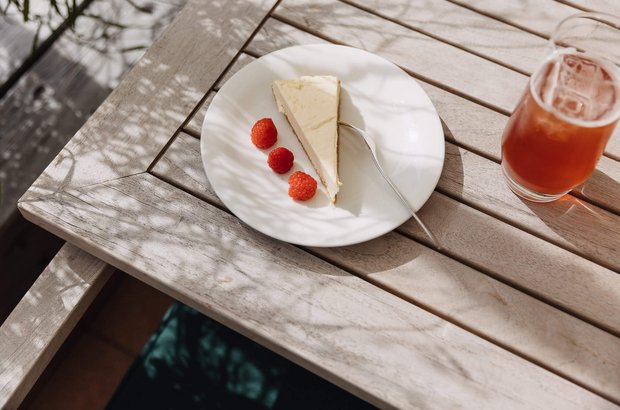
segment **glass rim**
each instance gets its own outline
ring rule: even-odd
[[[558,23],[548,39],[553,42],[556,37],[560,35],[560,30],[564,25],[570,21],[580,19],[587,19],[595,21],[601,23],[605,24],[619,31],[620,34],[620,16],[614,15],[609,13],[599,12],[582,12],[571,15],[565,18]]]
[[[570,22],[581,20],[590,20],[593,22],[599,23],[617,31],[618,33],[618,39],[620,43],[620,16],[602,12],[581,12],[569,16],[560,21],[556,26],[549,37],[548,44],[552,49],[567,48],[573,47],[571,45],[561,41],[561,37],[566,34],[561,31]],[[589,53],[603,59],[607,60],[616,65],[620,65],[620,61],[615,61],[607,56],[592,50],[583,50],[585,53]]]

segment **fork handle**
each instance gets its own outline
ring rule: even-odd
[[[430,239],[437,250],[441,249],[439,243],[433,234],[418,216],[416,212],[408,201],[387,175],[381,166],[378,160],[374,143],[368,134],[363,130],[357,127],[339,120],[338,124],[351,129],[359,134],[364,141],[366,146],[370,151],[372,160],[379,171],[381,175],[391,188],[397,195],[400,200],[406,207],[419,225]]]
[[[400,200],[407,208],[410,212],[413,217],[426,234],[431,240],[438,251],[441,247],[439,243],[433,234],[418,216],[416,212],[400,191],[387,176],[378,161],[376,157],[372,154],[373,161],[383,177],[388,184],[397,195]]]

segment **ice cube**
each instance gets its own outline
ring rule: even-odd
[[[552,106],[561,113],[572,118],[589,121],[601,119],[613,108],[616,100],[616,88],[610,75],[601,65],[592,59],[572,54],[564,54],[559,57],[557,65],[550,70],[543,96],[544,101],[549,104],[550,100]]]

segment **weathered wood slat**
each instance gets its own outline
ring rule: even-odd
[[[65,32],[33,67],[21,79],[0,102],[0,183],[3,197],[0,203],[0,229],[17,213],[16,203],[20,197],[117,84],[123,75],[172,19],[180,5],[175,5],[174,0],[166,0],[153,3],[147,12],[138,9],[139,4],[122,0],[107,0],[93,3],[87,10],[88,15],[78,18],[73,29]]]
[[[560,2],[549,0],[510,0],[499,2],[492,0],[449,0],[453,2],[480,12],[498,20],[506,21],[517,26],[536,33],[547,38],[551,35],[556,25],[565,18],[582,11],[569,5],[571,1],[576,4],[589,5],[585,7],[593,10],[609,12],[620,16],[619,6],[606,0],[572,0]],[[620,128],[617,128],[607,146],[604,154],[620,162]]]
[[[240,69],[255,59],[251,56],[245,53],[241,53],[235,60],[232,65],[217,82],[214,86],[213,89],[217,91],[227,82],[230,77]]]
[[[26,194],[29,199],[65,188],[88,185],[140,172],[145,170],[185,120],[188,114],[215,82],[219,75],[234,57],[274,4],[275,0],[252,2],[235,1],[223,3],[191,0],[160,38],[125,77],[121,86],[117,87],[59,154]],[[223,25],[221,29],[213,30],[213,25],[221,21],[228,21],[234,17],[235,24]]]
[[[610,13],[620,17],[620,5],[617,1],[613,0],[559,0],[560,2],[573,7],[580,9],[584,11],[597,11]]]
[[[438,187],[443,192],[481,210],[572,251],[598,263],[620,272],[620,261],[617,256],[620,245],[620,216],[614,214],[579,200],[569,195],[551,204],[537,204],[524,201],[511,192],[504,180],[500,165],[449,143],[446,147],[446,159]]]
[[[594,254],[607,248],[606,264],[614,264],[618,262],[614,255],[614,242],[618,237],[617,233],[607,238],[598,231],[599,227],[605,231],[612,229],[617,218],[612,216],[612,226],[607,226],[599,221],[599,225],[590,225],[588,212],[581,206],[582,212],[571,211],[571,219],[557,218],[562,211],[546,205],[531,205],[535,207],[551,210],[546,212],[548,224],[543,221],[506,188],[502,176],[497,174],[498,165],[475,155],[476,163],[485,164],[495,170],[494,175],[496,179],[490,186],[486,183],[478,185],[478,193],[497,191],[506,198],[499,201],[511,203],[522,208],[526,219],[521,222],[513,208],[495,208],[494,213],[535,229],[538,234],[562,241],[563,245],[580,252],[585,250]],[[459,143],[498,160],[500,155],[497,135],[501,134],[506,117],[497,113],[440,89],[422,82],[421,84],[433,100],[444,123],[446,138]],[[516,252],[503,242],[503,247],[483,256],[476,255],[467,247],[458,251],[461,257],[492,271],[497,275],[518,283],[523,287],[535,292],[542,285],[537,281],[531,284],[528,271],[532,265],[530,254],[521,250]],[[600,169],[582,188],[584,195],[617,210],[620,197],[618,165],[615,161],[603,157],[601,163],[605,170]],[[271,51],[272,47],[284,47],[299,43],[312,42],[315,37],[270,19],[247,47],[259,55]],[[572,282],[588,272],[600,272],[601,277],[614,277],[614,273],[590,263],[576,262],[582,260],[561,250],[559,261],[568,261],[578,267],[574,270],[562,264],[556,268],[570,273]],[[611,313],[604,307],[613,302],[606,298],[601,306],[592,306],[577,313],[619,333],[620,322],[610,323],[606,318]],[[565,308],[571,309],[575,296],[571,294],[556,294],[554,290],[543,288],[547,297]],[[462,175],[465,170],[459,169],[460,162],[451,162],[454,158],[447,157],[443,178],[450,178],[451,170],[458,168],[456,172]],[[508,274],[503,273],[507,268],[493,257],[496,253],[506,255],[505,260],[516,261]],[[568,232],[574,233],[568,238],[558,238],[553,229],[558,230],[565,225],[569,225]],[[549,254],[555,254],[554,246],[537,245],[536,249],[548,249]],[[516,235],[523,244],[530,240],[529,235]],[[577,221],[582,221],[577,230],[569,227]],[[452,187],[448,186],[449,190],[459,191],[458,182]],[[492,218],[485,223],[492,229]],[[198,130],[202,123],[202,115],[198,121]],[[450,146],[452,152],[457,153],[456,147]],[[204,113],[207,106],[203,106],[199,112]],[[585,293],[579,299],[589,299]],[[491,203],[498,202],[497,198],[492,198]],[[588,286],[589,277],[582,286]],[[589,304],[584,300],[579,305]],[[481,169],[480,173],[485,174],[485,170]],[[601,315],[596,311],[605,312]]]
[[[501,138],[507,119],[505,115],[493,111],[421,81],[420,84],[431,98],[444,124],[444,133],[446,140],[454,142],[470,150],[480,154],[497,162],[501,161]],[[580,198],[602,207],[620,215],[620,163],[606,156],[602,156],[592,176],[582,185],[576,188],[572,193]]]
[[[542,37],[548,38],[557,24],[566,17],[581,12],[579,10],[564,4],[551,0],[507,0],[500,2],[492,0],[449,0],[452,2],[477,11],[481,13],[501,21],[505,21],[524,29],[536,33]]]
[[[520,292],[479,272],[400,235],[393,233],[363,244],[341,248],[316,248],[312,251],[399,295],[491,340],[570,379],[620,403],[620,354],[620,339]],[[476,217],[480,228],[492,236],[498,233],[517,239],[515,247],[522,250],[517,244],[525,239],[541,245],[549,254],[538,260],[528,260],[529,267],[540,278],[534,278],[526,272],[508,279],[526,286],[536,285],[543,298],[559,299],[553,293],[562,293],[560,303],[564,305],[586,303],[588,308],[599,312],[604,303],[613,302],[613,291],[603,300],[591,301],[591,293],[585,292],[583,286],[590,290],[592,283],[582,275],[602,274],[611,288],[620,291],[620,277],[565,251],[525,234],[510,226],[501,227],[489,217],[480,215]],[[151,171],[154,175],[219,206],[224,206],[213,191],[200,161],[200,142],[182,132]],[[436,215],[425,217],[436,223],[447,218],[472,221],[472,214],[479,213],[438,194],[433,194],[431,206],[434,210],[458,208],[455,213],[438,211]],[[510,259],[516,255],[504,242],[503,246],[491,247],[488,252],[478,251],[499,259]],[[608,307],[599,319],[620,314],[620,310]],[[449,230],[450,235],[464,236],[464,226]],[[574,289],[564,289],[561,285],[567,278],[573,283]],[[454,243],[448,241],[442,244],[449,252],[453,251]],[[548,271],[566,272],[549,278]],[[578,266],[581,270],[572,275],[570,266]],[[620,323],[613,324],[620,333]],[[589,347],[587,351],[581,351],[584,344]]]
[[[206,100],[201,106],[199,110],[194,113],[187,124],[183,128],[186,132],[199,138],[201,133],[202,125],[207,108],[215,95],[214,91],[218,91],[231,76],[254,59],[255,58],[245,53],[241,53],[235,59],[232,65],[216,83],[213,87],[213,91],[208,93]]]
[[[493,276],[522,289],[614,333],[620,335],[619,307],[616,299],[620,285],[618,273],[612,271],[507,224],[498,224],[495,218],[439,193],[434,193],[421,211],[420,216],[438,237],[439,241],[449,254]],[[423,232],[411,221],[401,226],[399,230],[421,241],[426,240]]]
[[[461,5],[498,20],[505,21],[548,39],[558,23],[569,16],[586,11],[597,11],[620,15],[620,5],[614,0],[507,0],[500,2],[489,0],[449,0],[450,2]],[[610,42],[610,47],[616,45]]]
[[[439,41],[341,2],[333,0],[283,0],[274,12],[277,17],[304,28],[313,33],[319,33],[329,40],[364,49],[380,55],[409,70],[424,80],[444,85],[475,100],[486,104],[504,112],[511,112],[527,81],[526,76],[455,47]]]
[[[150,172],[154,175],[163,180],[171,183],[205,200],[223,207],[224,206],[212,189],[211,185],[206,176],[204,168],[201,162],[199,139],[182,132],[177,137],[173,143],[169,146],[163,156],[159,159]]]
[[[57,193],[42,201],[22,203],[23,212],[34,221],[66,227],[63,234],[97,256],[310,369],[316,373],[381,407],[453,407],[474,402],[478,408],[518,407],[607,408],[613,404],[379,288],[297,248],[266,237],[247,227],[234,217],[147,174],[139,174],[100,184]]]
[[[426,83],[419,81],[421,85],[433,101],[444,123],[444,133],[447,140],[455,142],[468,149],[499,162],[501,154],[499,141],[507,118],[503,115]],[[602,157],[592,177],[583,185],[572,192],[579,197],[620,215],[620,166],[617,162],[606,157]],[[205,113],[215,94],[210,92],[206,100],[184,128],[185,132],[199,138]],[[270,19],[257,36],[257,42],[265,42],[267,37],[264,33],[284,24]],[[227,79],[244,66],[242,64],[235,64],[226,73]],[[242,53],[244,65],[252,61],[253,57]],[[299,38],[312,35],[299,31]],[[254,42],[250,42],[249,47],[254,48]]]
[[[138,173],[146,167],[128,168],[106,177],[119,152],[107,151],[106,162],[90,162],[94,172],[103,170],[103,176],[76,176],[76,181],[47,187],[19,204],[26,217],[79,244],[83,248],[292,359],[345,388],[383,407],[452,407],[474,402],[480,408],[516,407],[607,408],[613,404],[493,344],[512,349],[501,340],[486,341],[474,335],[487,324],[480,318],[480,327],[460,328],[407,302],[412,299],[390,293],[300,249],[262,236],[225,212],[146,173]],[[477,272],[474,268],[516,286],[526,287],[504,274],[512,261],[491,256],[500,262],[477,265],[474,260],[488,258],[496,248],[483,242],[466,244],[478,252],[458,263],[396,233],[378,239],[378,244],[386,244],[391,265],[373,271],[367,260],[381,261],[361,245],[343,250],[359,253],[359,261],[344,266],[373,274],[371,282],[397,277],[404,283],[411,271],[426,270],[439,288],[434,292],[426,291],[429,304],[440,303],[445,298],[474,286],[484,277],[479,297],[497,302],[485,302],[484,318],[495,323],[493,304],[510,303],[514,319],[496,323],[493,332],[512,330],[512,325],[524,330],[519,341],[528,352],[538,345],[531,338],[540,337],[543,350],[537,355],[555,366],[542,365],[614,399],[616,393],[617,359],[610,362],[575,359],[564,354],[586,349],[567,346],[572,342],[590,342],[579,337],[555,349],[536,331],[538,324],[517,325],[524,317],[540,322],[539,312],[550,315],[577,333],[586,332],[606,357],[616,357],[612,336]],[[548,265],[570,268],[569,279],[592,267],[594,284],[580,290],[555,277],[553,281],[533,280],[536,270],[524,263],[521,269],[528,269],[526,284],[541,284],[552,302],[573,295],[567,309],[604,328],[617,333],[617,274],[576,255],[439,193],[431,198],[446,199],[449,204],[431,210],[445,213],[430,219],[434,227],[459,219],[461,236],[470,234],[472,220],[487,222],[474,227],[476,235],[488,234],[487,225],[511,234],[533,248],[547,250],[561,259],[541,259],[542,272],[548,272]],[[186,88],[190,73],[183,71],[179,76],[135,77],[132,84],[121,86],[119,102],[156,84],[176,98],[185,91],[195,100],[183,107],[186,116],[213,83],[198,96],[198,89]],[[419,35],[412,40],[393,26],[411,31],[345,4],[346,12],[354,8],[353,24],[375,23],[364,30],[384,30],[384,44],[395,56],[410,44],[430,50]],[[145,104],[140,125],[158,114],[179,125],[186,122],[172,97],[164,108]],[[452,59],[468,55],[469,63],[494,64],[445,44],[434,50],[433,59],[449,52]],[[143,135],[114,148],[140,158],[149,143]],[[170,154],[185,155],[197,141],[181,133],[170,148]],[[346,43],[357,35],[372,46],[382,48],[381,37],[344,27]],[[176,173],[191,164],[163,159],[152,167],[153,174],[165,175],[159,163]],[[441,231],[448,255],[459,256],[451,225]],[[136,124],[108,109],[107,115],[126,127],[115,131],[141,133]],[[451,322],[473,317],[455,298],[445,308],[457,312]],[[184,190],[208,190],[196,170]],[[435,82],[453,91],[450,74],[442,68]],[[513,249],[506,237],[494,237],[506,256],[522,248]],[[341,11],[339,3],[335,9],[310,10],[311,18],[331,18],[326,11]],[[315,252],[335,252],[324,257],[342,260],[341,250],[311,250]],[[494,162],[463,150],[476,159],[469,166]],[[83,150],[90,140],[78,134],[76,146]],[[408,235],[419,238],[416,230],[407,224],[401,229]],[[150,131],[160,131],[165,121],[156,118]],[[439,280],[454,284],[444,295]],[[527,290],[544,299],[538,286]],[[430,61],[423,61],[422,68],[432,73]],[[473,84],[462,81],[462,89],[474,90]],[[153,58],[149,63],[169,62],[166,58]],[[520,310],[519,301],[535,312]],[[473,100],[483,102],[461,90],[457,91]],[[77,150],[79,162],[89,158]],[[58,167],[56,176],[64,176],[65,169]],[[576,282],[591,285],[582,275]],[[437,276],[425,264],[425,260],[436,269]],[[220,27],[215,23],[204,22],[205,26]],[[533,362],[539,360],[518,351]],[[177,143],[187,144],[173,152]],[[184,45],[179,39],[173,47]],[[171,90],[172,82],[180,91]]]
[[[347,0],[348,3],[354,4],[412,27],[426,32],[457,45],[518,69],[527,74],[531,74],[535,70],[547,53],[547,40],[473,11],[446,1],[426,2],[422,0],[409,1],[403,0],[391,0],[387,2],[378,0]],[[501,8],[501,16],[505,16],[507,7],[516,14],[526,13],[528,22],[532,21],[533,8],[539,10],[540,6],[556,13],[580,12],[576,9],[570,10],[549,0],[536,2],[536,7],[524,7],[522,2],[510,1],[506,3],[490,2],[482,2],[498,12]],[[616,10],[620,16],[620,5],[613,6],[607,0],[577,0],[572,3],[586,3],[590,9],[609,12]],[[620,161],[620,129],[607,147],[608,155]],[[620,205],[620,198],[612,202]],[[603,166],[611,163],[604,159]],[[468,2],[467,4],[477,4],[477,2]],[[620,193],[620,187],[614,190]],[[561,21],[554,18],[554,23]],[[597,191],[604,195],[604,190]],[[550,20],[545,16],[545,22]]]
[[[424,0],[391,0],[387,1],[375,0],[346,0],[346,2],[363,8],[375,14],[385,17],[453,44],[529,75],[537,68],[546,53],[547,41],[541,37],[506,24],[450,2],[442,0],[429,2]]]
[[[586,200],[620,215],[620,163],[603,155],[598,163],[593,175],[583,184],[572,191],[573,194],[579,198]]]
[[[43,272],[0,328],[0,408],[7,409],[17,408],[92,301],[111,275],[113,268],[76,247],[67,243]]]
[[[620,339],[573,316],[567,314],[510,286],[491,278],[448,257],[439,254],[415,242],[411,243],[391,233],[388,237],[350,248],[322,248],[319,253],[363,275],[369,280],[399,295],[405,295],[419,305],[438,313],[461,326],[566,378],[590,389],[619,404],[620,372]],[[608,275],[606,279],[618,288],[618,281]],[[597,293],[584,294],[579,295],[581,300]],[[617,314],[618,309],[608,308],[607,313]],[[465,208],[463,216],[472,211]],[[398,265],[394,260],[408,262]],[[609,292],[606,299],[611,299]]]
[[[197,111],[191,117],[187,124],[184,125],[183,130],[189,134],[194,136],[200,138],[202,127],[204,120],[205,115],[208,107],[215,95],[214,91],[208,93],[206,100],[202,103]]]

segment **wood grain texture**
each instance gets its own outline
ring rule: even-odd
[[[231,67],[227,69],[221,78],[217,82],[214,86],[214,90],[218,91],[235,73],[246,65],[250,62],[254,60],[254,58],[246,53],[241,53],[234,61]]]
[[[456,407],[465,403],[476,403],[477,408],[520,407],[561,408],[612,408],[613,404],[573,384],[383,290],[297,248],[266,237],[247,227],[234,217],[147,174],[139,174],[96,185],[58,193],[42,201],[23,203],[25,214],[35,221],[44,223],[99,257],[304,366],[355,394],[381,407],[398,408],[437,406]],[[57,226],[70,227],[61,233]]]
[[[550,306],[488,276],[398,234],[392,234],[355,246],[339,248],[313,248],[313,252],[421,306],[438,313],[456,323],[547,368],[620,403],[620,339]],[[581,315],[596,312],[598,321],[611,319],[607,323],[616,327],[616,334],[620,334],[620,323],[613,318],[620,316],[620,309],[614,305],[614,296],[620,292],[620,276],[510,226],[498,223],[489,217],[439,194],[434,194],[428,207],[437,211],[430,213],[423,207],[424,220],[435,225],[447,220],[465,221],[461,224],[438,227],[441,231],[442,245],[450,253],[463,254],[458,245],[472,247],[471,238],[465,239],[473,222],[489,235],[488,243],[499,243],[495,246],[484,245],[475,252],[500,261],[508,260],[524,268],[505,274],[505,263],[500,267],[486,263],[484,269],[525,288],[529,288],[546,300],[565,306],[582,305]],[[152,171],[156,176],[219,206],[224,206],[214,192],[205,174],[200,158],[200,141],[181,133]],[[415,222],[403,226],[403,232],[423,238],[423,234],[414,229]],[[538,255],[521,256],[528,247],[543,247]],[[602,278],[604,283],[592,284],[592,277]],[[562,286],[569,281],[573,288]],[[449,239],[457,236],[459,242]]]
[[[183,130],[189,134],[196,137],[196,138],[200,138],[201,134],[202,126],[207,109],[214,97],[216,93],[214,91],[210,91],[207,96],[204,102],[200,104],[200,106],[196,112],[192,115],[187,123],[183,126]]]
[[[144,171],[185,120],[187,116],[216,81],[221,71],[226,67],[274,4],[275,0],[255,2],[235,1],[223,3],[191,0],[167,30],[130,72],[125,77],[121,86],[117,87],[55,159],[27,193],[29,198],[56,192],[65,188],[83,186]],[[230,23],[221,25],[222,20]]]
[[[620,261],[617,254],[620,247],[620,216],[579,200],[573,196],[567,195],[551,204],[541,204],[526,202],[511,192],[504,180],[500,165],[449,143],[446,147],[446,158],[442,174],[438,184],[438,189],[457,199],[498,218],[603,265],[620,273]]]
[[[56,352],[74,327],[91,302],[111,275],[113,268],[76,247],[67,243],[43,272],[0,328],[0,408],[11,409],[17,408]]]
[[[560,2],[565,4],[579,9],[585,11],[597,11],[604,12],[620,16],[620,5],[617,1],[613,0],[559,0]]]
[[[507,24],[447,1],[403,0],[346,0],[346,2],[357,6],[383,17],[391,19],[413,29],[426,33],[443,41],[452,44],[526,74],[531,74],[538,66],[546,54],[547,41],[540,37]]]
[[[446,1],[427,2],[423,0],[408,1],[400,0],[381,1],[377,0],[345,0],[349,3],[357,5],[399,22],[417,30],[421,30],[446,41],[528,74],[532,74],[547,54],[547,40],[471,10]],[[484,11],[494,13],[502,17],[513,15],[514,20],[523,20],[531,24],[539,17],[553,27],[562,19],[558,16],[566,16],[580,11],[569,8],[550,0],[531,3],[520,1],[499,2],[495,1],[466,2],[470,6],[479,7]],[[620,16],[620,5],[614,5],[606,0],[577,0],[572,3],[582,3],[583,8],[609,12]],[[620,130],[615,134],[606,151],[610,157],[620,161]],[[543,15],[536,17],[536,12],[548,11]],[[553,20],[548,18],[553,14]]]
[[[66,31],[9,92],[0,102],[0,182],[2,194],[0,201],[0,228],[17,214],[16,202],[118,83],[123,75],[162,31],[181,7],[172,0],[159,1],[148,8],[148,12],[125,0],[109,0],[105,2],[96,2],[87,9],[87,15],[78,17],[73,28]]]
[[[423,82],[419,83],[432,100],[443,123],[444,134],[447,141],[453,142],[467,149],[499,163],[501,159],[501,137],[508,117],[459,97],[446,91]],[[620,163],[606,156],[602,156],[590,178],[583,184],[572,191],[573,195],[620,215]]]
[[[620,284],[618,274],[612,271],[507,224],[499,224],[495,218],[439,193],[434,193],[420,212],[420,216],[438,236],[440,242],[448,254],[466,263],[544,300],[620,336],[620,322],[617,318],[619,306],[617,300]],[[420,241],[427,241],[424,234],[414,222],[410,221],[398,229]]]
[[[572,194],[613,212],[620,216],[620,163],[606,156],[602,156],[597,165],[592,175],[585,183],[573,189]]]
[[[192,115],[187,123],[183,126],[183,130],[189,134],[198,138],[200,138],[202,126],[207,109],[212,100],[215,95],[215,91],[218,91],[225,82],[240,69],[255,59],[253,57],[245,53],[241,53],[235,59],[230,67],[225,71],[223,75],[214,85],[211,91],[207,95],[205,101],[201,103],[199,109]]]
[[[570,6],[570,0],[561,2],[550,0],[509,0],[500,2],[493,0],[449,0],[452,2],[470,8],[495,19],[508,22],[516,26],[548,38],[558,23],[571,15],[581,12],[582,10]],[[589,4],[595,10],[620,15],[618,4],[605,0],[577,0],[572,3]],[[605,150],[605,155],[620,162],[620,127],[616,129]]]
[[[234,61],[232,65],[226,70],[224,74],[217,82],[214,86],[212,91],[209,92],[205,100],[183,128],[185,132],[198,138],[200,137],[202,126],[207,109],[212,100],[215,95],[215,91],[218,91],[236,72],[255,59],[255,58],[246,53],[241,53]]]
[[[185,132],[198,138],[200,137],[202,126],[207,109],[212,100],[215,95],[215,91],[218,91],[236,72],[255,59],[255,58],[246,53],[241,53],[234,61],[232,65],[226,70],[224,74],[216,83],[213,87],[214,91],[210,91],[205,100],[183,128]]]
[[[221,206],[223,205],[219,199],[215,194],[205,174],[204,167],[202,166],[200,150],[200,140],[185,133],[180,133],[175,140],[168,148],[162,157],[160,158],[151,171],[152,174],[163,180],[171,183],[203,199]]]
[[[361,10],[355,7],[333,0],[283,0],[274,12],[276,16],[332,41],[368,50],[385,58],[414,73],[421,79],[442,85],[506,113],[512,110],[527,81],[526,76],[455,47],[435,40],[429,37]]]
[[[555,27],[560,21],[569,16],[581,11],[562,3],[552,0],[507,0],[500,2],[492,0],[449,0],[452,2],[479,12],[490,17],[501,21],[505,21],[516,26],[540,35],[541,37],[548,38]]]

